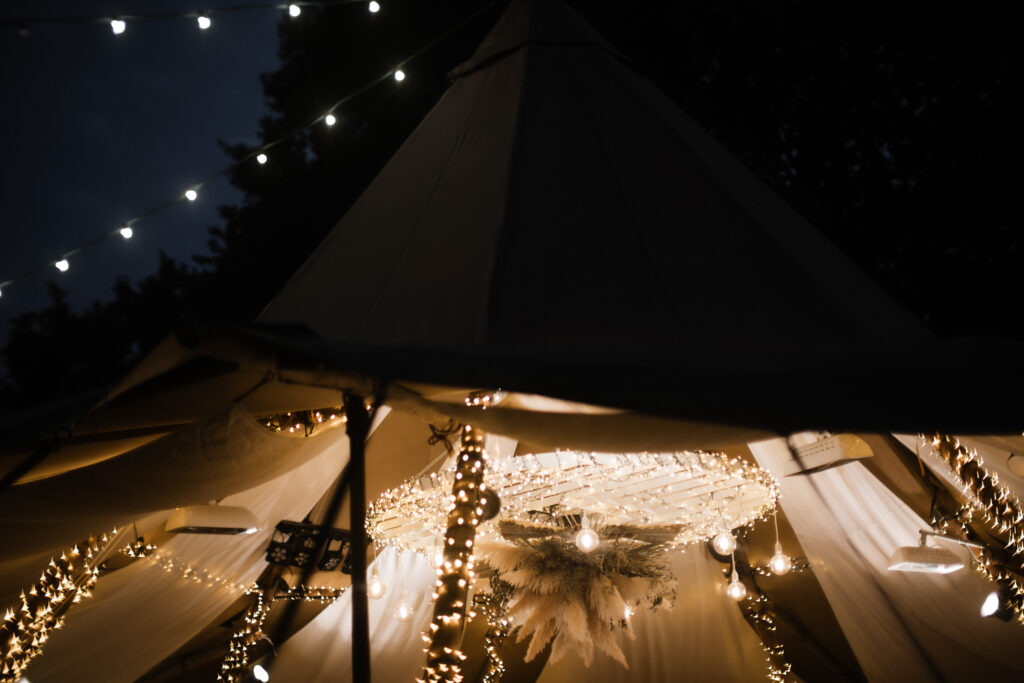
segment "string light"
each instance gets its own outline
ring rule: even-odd
[[[126,22],[122,19],[114,17],[116,18],[111,19],[110,24],[112,31],[113,35],[119,35],[124,33],[126,29]]]
[[[264,153],[259,153],[256,157],[257,162],[261,165],[262,165],[266,164],[268,160],[268,156]]]
[[[212,23],[211,19],[205,14],[200,14],[197,18],[197,25],[200,30],[204,30],[209,29]]]
[[[288,5],[288,10],[289,16],[293,18],[298,17],[301,13],[301,7],[294,3]]]
[[[381,7],[379,3],[374,0],[371,0],[368,5],[368,9],[370,13],[376,13],[380,11]]]
[[[410,63],[473,21],[489,9],[493,3],[488,3],[404,58],[400,63]],[[22,20],[0,21],[0,25],[17,25],[24,34],[28,34],[27,23],[84,23],[109,22],[113,20],[108,17],[88,18],[60,18],[48,17]],[[333,112],[338,107],[368,91],[372,87],[394,76],[394,71],[389,70],[369,80],[335,102],[327,111]],[[263,149],[301,136],[323,120],[330,127],[338,121],[333,113],[318,117],[292,130],[273,142],[266,145]],[[188,14],[138,13],[128,16],[121,16],[116,19],[126,22],[137,18],[162,19],[188,17],[209,26],[210,18],[204,13],[198,16],[193,12]],[[182,195],[190,201],[195,201],[198,196],[198,189],[214,178],[228,174],[245,162],[247,158],[220,169],[194,185]],[[5,289],[10,285],[35,273],[44,272],[53,265],[54,261],[46,260],[32,265],[10,278],[0,281],[0,289]],[[115,229],[96,236],[65,252],[69,254],[100,245],[106,237],[117,234],[120,230]],[[262,8],[276,8],[279,12],[281,4],[247,4],[216,9],[220,13]],[[142,212],[129,220],[133,222],[143,217],[147,217],[169,208],[172,202],[165,201]],[[303,2],[302,6],[325,6],[357,3],[362,0],[323,0],[319,2]],[[380,11],[380,4],[370,3],[372,12]]]
[[[132,238],[133,234],[133,230],[131,226],[126,225],[119,229],[119,233],[125,240]]]
[[[399,82],[403,81],[406,76],[403,70],[397,69],[394,73],[394,79]]]
[[[57,269],[62,272],[65,272],[69,270],[69,262],[67,258],[61,259],[55,262],[54,264]]]

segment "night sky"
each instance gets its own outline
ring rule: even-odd
[[[59,254],[182,192],[190,182],[226,165],[230,161],[216,143],[220,139],[233,143],[256,142],[257,121],[265,112],[259,74],[276,69],[278,9],[259,9],[214,16],[212,28],[200,32],[194,19],[130,21],[126,33],[115,37],[108,24],[28,25],[31,34],[23,38],[12,25],[0,29],[0,133],[4,154],[0,195],[0,282],[11,278],[37,262],[55,260]],[[137,279],[154,271],[160,249],[181,260],[205,250],[206,228],[218,222],[216,206],[240,200],[241,194],[222,178],[205,187],[197,203],[183,202],[136,224],[132,240],[115,240],[72,257],[69,272],[43,271],[6,288],[0,298],[0,347],[6,340],[9,316],[42,307],[47,301],[47,280],[55,279],[70,291],[71,303],[79,308],[106,294],[119,274]],[[112,10],[111,2],[24,2],[3,2],[0,19],[45,16],[103,16]],[[118,0],[116,9],[122,13],[190,10],[179,3]]]

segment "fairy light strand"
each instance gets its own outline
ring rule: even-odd
[[[56,258],[35,264],[7,279],[0,281],[0,301],[5,297],[5,291],[12,285],[37,273],[46,272],[56,267],[63,273],[70,270],[70,258],[81,252],[108,242],[111,238],[128,239],[123,230],[128,229],[132,235],[137,231],[137,222],[161,212],[184,201],[196,201],[199,197],[199,191],[210,182],[250,162],[258,163],[257,158],[268,153],[272,148],[298,137],[322,123],[331,128],[337,120],[335,113],[340,107],[386,81],[399,81],[408,76],[404,70],[396,66],[380,74],[331,104],[324,113],[273,140],[253,149],[242,158],[190,184],[183,190],[163,202],[122,221],[114,228],[99,234],[89,240],[59,254]],[[404,68],[411,62],[442,42],[487,11],[495,4],[494,0],[459,22],[396,63]],[[317,5],[326,3],[294,3],[301,7]],[[194,12],[183,16],[198,17],[199,13]],[[344,0],[343,5],[356,0]],[[210,11],[215,13],[225,11],[221,9]],[[286,9],[288,5],[274,5]],[[402,78],[395,78],[400,71]],[[105,17],[108,22],[113,17]],[[371,13],[377,12],[371,8]]]

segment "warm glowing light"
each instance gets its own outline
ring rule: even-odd
[[[743,583],[739,581],[736,571],[734,569],[731,580],[726,590],[726,594],[731,598],[737,601],[739,601],[746,597],[747,593],[747,590]]]
[[[380,578],[375,569],[374,570],[367,589],[369,597],[376,599],[383,597],[386,593],[387,587]]]
[[[293,3],[288,5],[288,10],[289,16],[293,17],[298,17],[301,13],[301,7],[298,5]]]
[[[374,0],[369,3],[368,8],[371,13],[376,13],[380,11],[381,7],[379,3]]]
[[[325,118],[325,122],[327,126],[331,126],[335,125],[337,118],[332,114],[328,114]]]
[[[413,609],[407,601],[406,593],[402,591],[401,601],[396,610],[395,615],[396,619],[401,622],[407,621],[413,614]]]
[[[114,35],[119,35],[125,32],[126,28],[126,22],[121,19],[115,18],[110,21],[110,25]]]
[[[253,668],[253,675],[256,679],[262,683],[267,683],[270,679],[269,673],[262,665],[256,664]]]
[[[257,162],[261,165],[266,164],[266,163],[268,159],[267,155],[265,153],[261,153],[256,156],[256,158]]]
[[[197,18],[197,22],[199,29],[204,30],[208,29],[212,23],[209,17],[205,15],[199,15]]]
[[[130,226],[126,225],[119,229],[120,235],[125,239],[130,239],[133,235],[133,230]]]
[[[55,262],[55,266],[60,272],[65,272],[69,270],[69,261],[66,259],[62,259]]]
[[[988,594],[983,602],[980,611],[982,617],[989,617],[995,614],[999,608],[1000,604],[999,596],[997,591],[993,591]]]
[[[782,551],[781,543],[777,542],[775,546],[775,553],[769,561],[769,567],[774,575],[786,575],[792,568],[792,560]]]
[[[399,69],[395,71],[394,76],[395,80],[399,82],[403,81],[405,78],[405,72],[400,69]]]
[[[575,542],[578,549],[584,553],[588,553],[597,548],[600,543],[600,538],[595,530],[588,528],[583,528],[575,535]]]
[[[736,540],[730,531],[722,531],[714,537],[712,544],[716,552],[722,555],[729,555],[736,549]]]
[[[194,201],[197,199],[198,195],[197,191],[193,189],[188,189],[183,195],[190,201]]]

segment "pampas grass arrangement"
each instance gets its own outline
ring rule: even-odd
[[[615,629],[635,638],[628,616],[640,608],[657,609],[674,601],[676,582],[667,565],[666,547],[680,530],[675,526],[639,527],[612,525],[600,528],[601,544],[590,553],[582,553],[573,542],[577,528],[505,521],[498,525],[504,541],[479,542],[476,554],[494,571],[498,578],[513,587],[507,614],[516,626],[518,643],[531,636],[525,660],[530,661],[552,641],[550,661],[556,662],[571,650],[577,651],[587,667],[592,663],[595,649],[606,653],[628,669],[628,664],[615,639]]]

